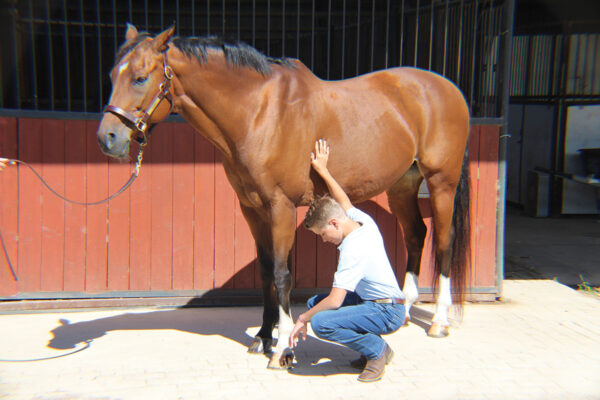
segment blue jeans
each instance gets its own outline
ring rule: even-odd
[[[379,335],[393,333],[402,326],[405,316],[405,307],[400,304],[381,304],[367,301],[363,302],[358,295],[349,291],[342,305],[339,309],[322,311],[314,315],[311,320],[312,328],[317,337],[344,345],[360,353],[370,359],[376,359],[382,356],[386,347],[386,342]],[[308,300],[307,305],[309,309],[313,307],[328,295],[316,295]]]

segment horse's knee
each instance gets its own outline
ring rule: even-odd
[[[275,276],[274,282],[277,289],[280,290],[286,290],[291,289],[291,274],[289,271],[285,270],[286,271],[276,271]]]

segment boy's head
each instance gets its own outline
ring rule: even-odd
[[[332,243],[339,245],[344,237],[341,225],[347,218],[345,211],[338,202],[328,195],[324,195],[315,199],[311,204],[303,222],[304,227],[310,230],[316,234],[322,237],[323,241]]]

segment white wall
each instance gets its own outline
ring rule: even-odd
[[[585,148],[600,148],[600,105],[592,105],[588,106],[569,106],[567,113],[567,124],[565,138],[565,151],[564,158],[565,172],[577,175],[584,176],[584,168],[582,159],[578,149]],[[600,213],[599,189],[583,184],[567,180],[563,181],[563,201],[562,214],[591,214]]]

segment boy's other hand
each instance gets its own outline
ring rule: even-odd
[[[289,344],[288,344],[291,349],[295,348],[297,346],[299,337],[306,341],[307,331],[307,324],[299,317],[290,335],[289,340]]]

